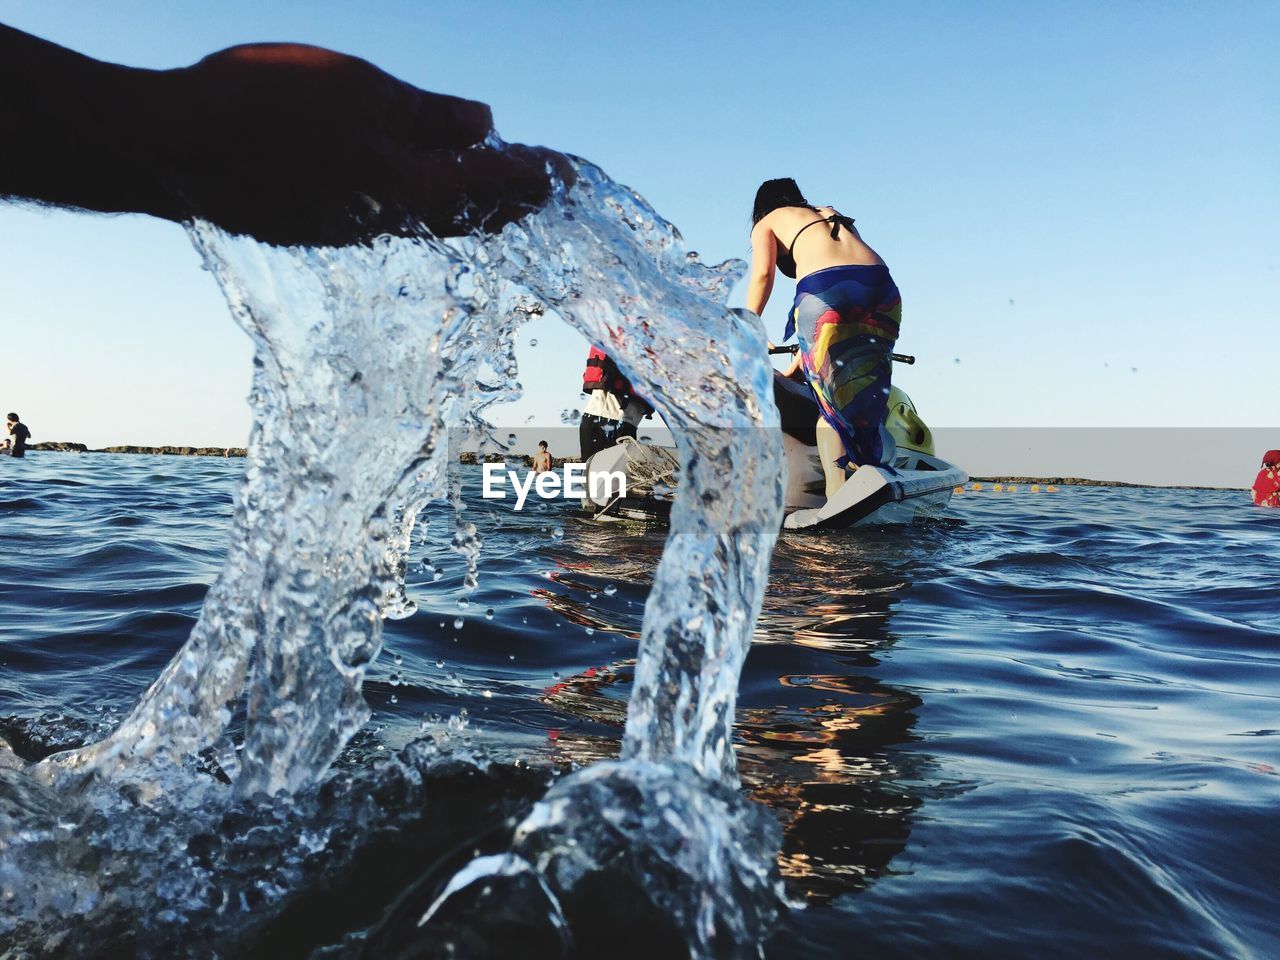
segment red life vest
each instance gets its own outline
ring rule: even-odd
[[[1280,474],[1275,466],[1260,471],[1252,488],[1254,503],[1259,506],[1274,507],[1280,507]]]
[[[632,386],[610,358],[598,347],[592,346],[584,369],[582,390],[585,394],[598,389],[604,389],[625,399],[633,395]]]

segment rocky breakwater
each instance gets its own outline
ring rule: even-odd
[[[42,451],[65,452],[83,453],[90,452],[87,446],[81,443],[67,442],[41,442],[43,443],[28,444],[26,448],[30,451]]]
[[[162,455],[194,456],[243,457],[247,454],[244,447],[151,446],[120,445],[92,449],[81,443],[67,442],[43,442],[28,445],[28,450],[36,451]]]

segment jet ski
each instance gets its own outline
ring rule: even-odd
[[[780,414],[786,475],[784,530],[826,530],[852,527],[910,523],[918,516],[939,515],[948,505],[954,490],[968,481],[966,472],[936,455],[932,433],[920,418],[910,398],[896,386],[891,389],[885,425],[898,447],[891,467],[860,466],[830,499],[825,498],[825,480],[818,454],[816,430],[818,406],[807,385],[774,372],[774,397]],[[679,479],[679,461],[676,448],[625,438],[588,459],[586,475],[622,473],[626,480],[624,489],[588,482],[582,508],[598,521],[662,522],[667,518]],[[915,358],[896,356],[899,361],[913,362]]]

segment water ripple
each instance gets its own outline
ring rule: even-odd
[[[784,922],[766,950],[777,958],[846,956],[851,943],[866,956],[1061,956],[1263,957],[1280,954],[1274,915],[1274,864],[1280,859],[1277,701],[1280,679],[1277,528],[1231,494],[1067,489],[1033,499],[964,497],[941,522],[847,536],[783,537],[741,688],[736,738],[745,786],[785,827],[780,866],[792,898],[810,905]],[[342,763],[355,770],[424,735],[483,743],[497,771],[530,763],[561,771],[617,756],[642,614],[663,534],[642,528],[600,529],[578,521],[568,505],[517,515],[474,499],[468,512],[487,542],[479,591],[463,597],[464,561],[445,544],[417,544],[410,555],[409,590],[420,612],[387,624],[385,649],[364,689],[376,718]],[[0,480],[6,548],[0,554],[0,716],[0,735],[29,759],[110,728],[188,634],[225,549],[236,462],[40,454]],[[369,920],[333,900],[328,928],[351,932]],[[314,811],[307,830],[322,833],[336,827]],[[450,525],[447,508],[431,507],[429,520]]]

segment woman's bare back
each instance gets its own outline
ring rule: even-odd
[[[819,270],[842,265],[883,265],[883,261],[875,251],[863,241],[855,227],[840,225],[836,239],[831,238],[832,223],[814,223],[840,214],[833,207],[821,206],[815,210],[807,207],[779,207],[762,219],[761,224],[773,233],[777,241],[779,258],[791,253],[795,260],[797,278]]]

